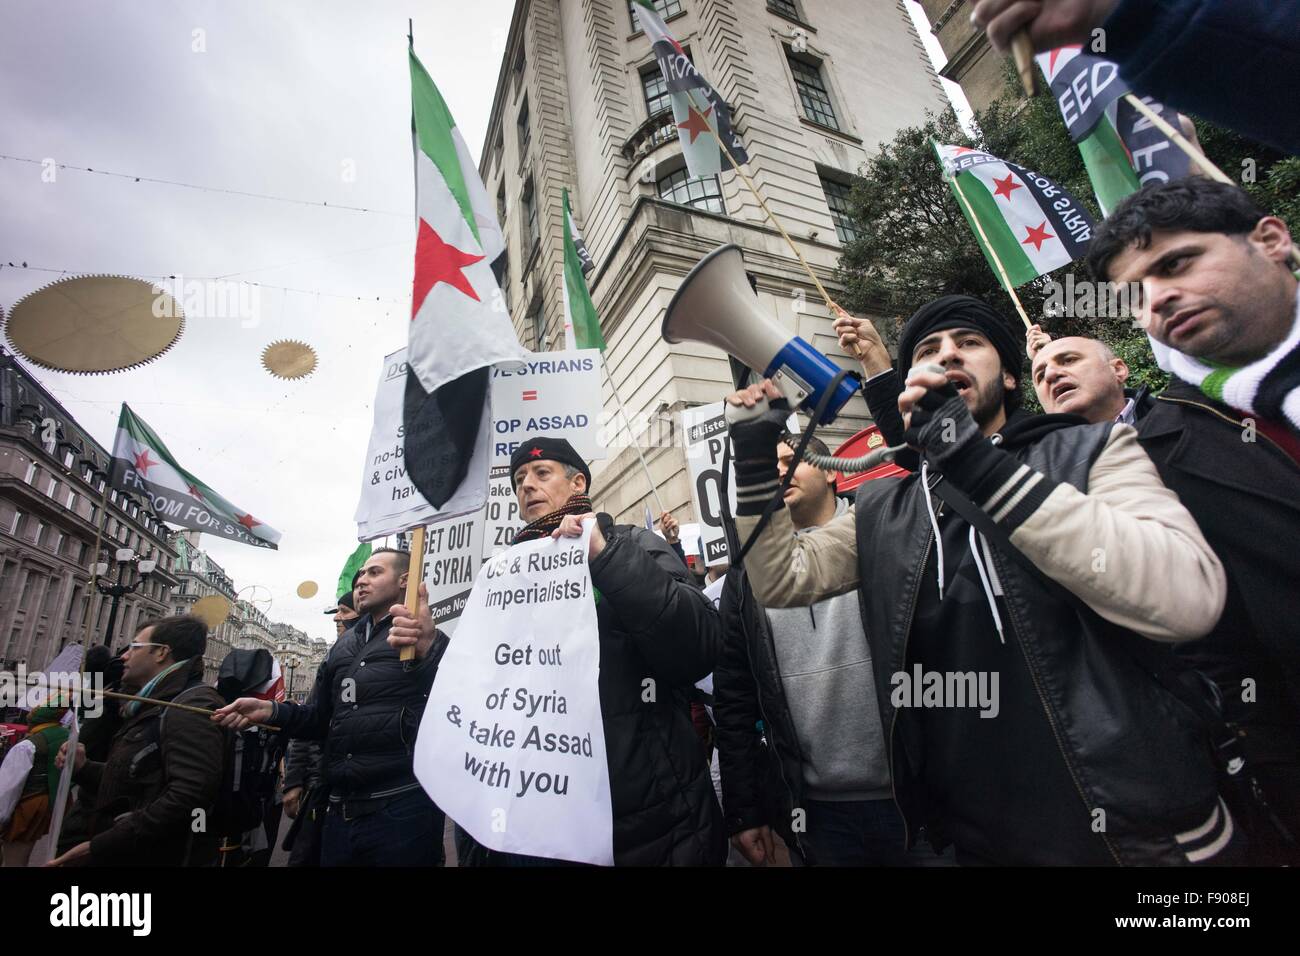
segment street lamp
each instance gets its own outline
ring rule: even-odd
[[[157,562],[150,557],[138,557],[131,548],[120,548],[115,551],[115,560],[118,566],[118,574],[116,583],[106,584],[99,579],[107,577],[109,569],[106,553],[101,554],[101,560],[94,565],[95,587],[101,595],[113,597],[104,645],[111,648],[118,609],[121,597],[135,592],[148,576],[156,570]],[[130,581],[132,566],[140,574],[139,580]]]
[[[289,684],[288,699],[293,702],[294,684],[294,672],[296,668],[296,658],[289,657],[287,663],[289,674]]]

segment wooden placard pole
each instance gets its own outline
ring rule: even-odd
[[[423,577],[423,568],[426,546],[426,530],[424,525],[419,525],[412,530],[405,600],[404,605],[413,615],[417,614],[419,597],[418,590]],[[410,661],[416,659],[416,647],[412,645],[401,648],[400,661]]]
[[[104,690],[100,692],[101,696],[112,699],[127,701],[134,701],[156,706],[170,707],[210,717],[215,711],[195,706],[123,693]],[[275,732],[279,732],[281,728],[271,725],[254,723],[251,725]]]

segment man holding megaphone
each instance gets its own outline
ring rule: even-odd
[[[862,484],[854,510],[798,537],[780,500],[775,448],[788,413],[782,391],[767,381],[728,396],[727,417],[736,455],[737,529],[742,542],[758,533],[744,564],[756,597],[765,607],[805,606],[857,588],[860,595],[895,794],[910,840],[924,824],[937,848],[955,843],[959,863],[1096,865],[1226,863],[1241,853],[1240,836],[1216,790],[1216,777],[1197,714],[1178,689],[1181,676],[1168,645],[1201,637],[1213,627],[1226,601],[1224,571],[1189,514],[1163,484],[1130,427],[1064,415],[1031,416],[1020,408],[1021,352],[1008,323],[987,304],[967,296],[946,296],[918,310],[901,332],[899,360],[912,368],[901,390],[893,372],[869,379],[867,386],[892,387],[915,474]]]

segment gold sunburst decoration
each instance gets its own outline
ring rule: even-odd
[[[197,600],[191,609],[190,613],[204,621],[208,628],[213,631],[217,630],[230,614],[231,604],[227,599],[220,595],[208,595]]]
[[[174,346],[185,328],[181,304],[160,286],[140,279],[117,275],[86,275],[61,278],[21,298],[3,319],[4,334],[15,352],[41,368],[72,374],[106,374],[131,369],[153,361]]]
[[[311,374],[317,366],[317,356],[313,349],[307,344],[294,340],[280,340],[267,345],[262,354],[262,363],[268,372],[277,378],[293,380],[303,378]]]

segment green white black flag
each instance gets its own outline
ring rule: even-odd
[[[159,518],[169,523],[258,547],[277,549],[281,534],[245,510],[236,507],[181,466],[150,427],[123,403],[114,445],[110,481],[113,487],[131,494],[142,494],[148,497]]]

